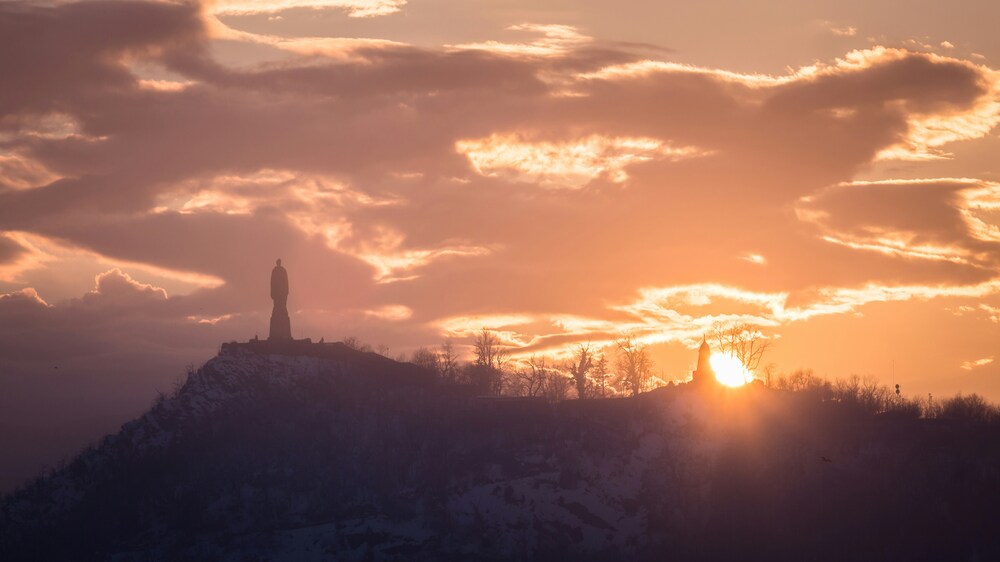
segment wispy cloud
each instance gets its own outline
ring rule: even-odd
[[[400,321],[408,319],[413,315],[412,309],[404,305],[385,305],[377,308],[365,311],[366,315],[376,318],[389,321]]]
[[[963,370],[970,371],[978,367],[981,367],[993,363],[993,357],[986,357],[988,358],[977,359],[979,360],[969,361],[963,362],[960,368]]]
[[[494,40],[453,45],[448,45],[447,48],[459,50],[478,50],[501,54],[514,55],[547,56],[563,54],[574,48],[592,41],[590,37],[582,34],[576,27],[565,25],[525,23],[508,27],[506,31],[528,33],[536,36],[533,40],[526,42],[507,42]]]
[[[831,27],[829,31],[835,35],[851,37],[856,36],[858,31],[856,27],[850,26],[845,26],[841,27]]]
[[[747,253],[739,258],[743,260],[756,265],[765,265],[767,262],[766,258],[763,255],[755,253]]]
[[[226,15],[238,15],[262,13],[275,13],[291,9],[341,9],[346,11],[350,17],[363,18],[389,15],[400,11],[406,4],[408,0],[214,0],[208,3],[211,10],[215,13]]]
[[[603,175],[613,182],[620,183],[628,179],[626,168],[633,164],[655,160],[674,161],[689,158],[709,155],[710,151],[701,150],[692,146],[677,147],[668,142],[653,138],[589,136],[583,138],[562,141],[526,140],[525,135],[515,134],[505,135],[495,134],[485,139],[461,140],[456,143],[456,150],[467,156],[478,173],[491,176],[505,175],[515,180],[538,182],[543,186],[573,188],[578,188]]]

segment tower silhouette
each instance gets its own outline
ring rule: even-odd
[[[703,341],[699,349],[697,367],[692,373],[692,383],[701,384],[716,380],[714,370],[711,365],[710,361],[711,353],[711,348],[703,335]]]

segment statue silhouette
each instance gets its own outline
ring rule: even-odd
[[[287,340],[292,339],[290,328],[290,320],[287,309],[287,301],[289,290],[287,271],[282,267],[280,258],[272,270],[270,292],[274,304],[270,321],[270,327],[269,340]]]

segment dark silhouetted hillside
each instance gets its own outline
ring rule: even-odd
[[[737,390],[699,391],[681,386],[664,388],[633,398],[550,403],[535,399],[479,399],[459,387],[443,386],[419,368],[333,344],[313,356],[264,355],[232,347],[194,372],[178,392],[65,466],[4,498],[0,515],[0,560],[654,560],[1000,560],[1000,430],[994,422],[865,415],[839,402],[818,400],[812,394],[768,390],[755,385]]]

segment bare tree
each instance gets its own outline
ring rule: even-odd
[[[596,387],[600,390],[600,395],[602,398],[606,396],[606,390],[607,382],[610,377],[610,373],[608,361],[606,356],[602,354],[593,362],[592,373],[592,378]]]
[[[410,362],[424,369],[437,375],[440,375],[440,360],[438,354],[426,347],[421,347],[413,352]]]
[[[480,395],[495,395],[495,379],[498,375],[493,369],[474,363],[465,363],[459,371],[459,379],[463,385],[470,387],[476,393]]]
[[[515,393],[522,396],[534,397],[542,395],[545,389],[549,369],[546,364],[546,359],[543,357],[532,356],[527,362],[527,364],[515,371],[515,383],[517,387]]]
[[[797,392],[803,392],[812,394],[822,400],[829,399],[835,392],[830,382],[820,377],[815,375],[811,369],[798,369],[786,377],[784,376],[778,377],[774,382],[774,387],[780,390],[787,390]]]
[[[343,340],[343,344],[349,348],[357,351],[368,352],[373,351],[372,347],[368,344],[362,342],[358,337],[354,336],[346,336]]]
[[[886,386],[880,384],[877,379],[870,376],[862,377],[858,375],[853,375],[846,379],[838,379],[833,386],[833,398],[842,403],[857,409],[870,415],[881,413],[888,410],[892,402],[893,394]]]
[[[618,352],[617,366],[622,386],[634,397],[644,390],[651,377],[653,364],[645,345],[640,343],[633,334],[623,334],[616,341]]]
[[[773,362],[766,365],[762,370],[762,379],[766,387],[771,387],[773,382],[776,377],[775,375],[777,371],[777,365]]]
[[[449,382],[453,382],[457,377],[459,366],[459,358],[453,347],[451,340],[446,340],[440,347],[438,355],[438,367],[440,371],[440,375],[442,379]]]
[[[504,373],[509,356],[509,350],[502,345],[498,336],[491,330],[483,328],[474,341],[474,345],[476,356],[475,364],[481,373],[487,377],[489,392],[497,396],[501,395],[503,389]]]
[[[976,393],[968,395],[959,394],[942,402],[938,415],[943,418],[957,420],[968,423],[995,423],[1000,420],[1000,407],[991,404]]]
[[[588,397],[590,384],[589,385],[588,375],[593,367],[593,358],[591,353],[589,344],[580,344],[577,349],[574,359],[568,363],[567,369],[572,377],[577,391],[577,398],[583,399]]]
[[[506,348],[502,346],[500,339],[494,332],[484,327],[476,337],[474,344],[476,356],[476,364],[497,369],[501,369],[507,361],[509,356],[509,352]]]
[[[565,400],[573,383],[571,378],[563,373],[555,369],[549,369],[545,375],[545,382],[542,395],[550,402],[555,402]]]
[[[725,324],[717,321],[713,326],[712,333],[720,352],[727,354],[737,359],[751,372],[755,372],[761,362],[762,358],[772,344],[772,340],[765,337],[758,326],[747,323],[737,323]]]

